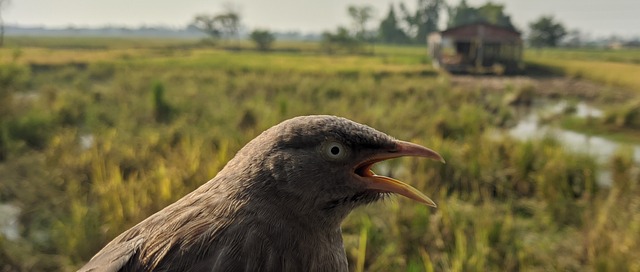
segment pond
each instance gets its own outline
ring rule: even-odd
[[[17,240],[19,237],[19,225],[18,218],[20,214],[20,209],[16,206],[9,204],[0,204],[0,235],[8,240]]]
[[[604,167],[610,160],[612,156],[622,148],[631,148],[633,153],[633,157],[635,161],[640,161],[640,145],[632,145],[625,143],[620,143],[603,137],[590,135],[573,131],[563,129],[552,125],[548,125],[541,122],[542,116],[547,116],[555,114],[561,114],[570,104],[566,101],[536,100],[531,107],[520,107],[516,109],[519,122],[515,126],[508,130],[509,135],[518,139],[523,140],[540,139],[544,137],[551,137],[557,140],[569,151],[588,154],[595,158],[598,163],[602,166],[598,180],[599,185],[610,186],[611,182],[610,172]],[[577,117],[584,118],[597,118],[602,116],[603,112],[596,108],[590,106],[584,102],[580,102],[571,107],[576,107],[572,114]]]

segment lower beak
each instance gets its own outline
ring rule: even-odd
[[[413,187],[396,179],[384,176],[379,176],[372,172],[370,168],[374,163],[393,158],[408,156],[424,157],[446,162],[439,154],[432,150],[422,146],[408,142],[402,141],[396,141],[396,145],[394,149],[388,150],[374,154],[366,161],[358,167],[358,173],[364,178],[367,189],[399,194],[429,206],[436,207],[436,204],[428,197]]]

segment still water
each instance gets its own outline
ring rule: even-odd
[[[545,137],[550,137],[555,139],[560,142],[563,147],[572,152],[585,153],[591,155],[602,167],[598,180],[599,185],[610,186],[611,182],[610,172],[604,167],[610,160],[612,156],[622,148],[631,149],[633,153],[633,157],[635,161],[640,161],[640,146],[616,142],[602,137],[589,135],[560,128],[550,125],[543,124],[540,120],[542,116],[561,113],[569,104],[565,101],[554,102],[544,101],[536,101],[532,107],[517,109],[519,120],[515,126],[508,130],[509,135],[518,139],[524,140],[539,139]],[[598,118],[604,114],[601,110],[594,108],[583,102],[580,102],[575,105],[575,110],[574,115],[581,118]]]

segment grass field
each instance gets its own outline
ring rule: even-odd
[[[530,64],[547,67],[558,73],[575,78],[582,78],[599,82],[640,92],[640,55],[640,50],[636,49],[612,50],[584,50],[550,49],[538,50],[532,49],[525,56],[526,61]]]
[[[602,189],[595,182],[600,170],[593,158],[568,152],[551,138],[526,142],[495,134],[515,117],[505,97],[525,90],[504,87],[500,90],[468,89],[453,84],[449,75],[433,70],[423,47],[376,46],[375,53],[324,55],[315,43],[281,43],[273,53],[259,53],[243,42],[235,50],[207,47],[195,41],[182,40],[13,38],[8,40],[9,47],[0,49],[0,202],[20,207],[20,238],[11,239],[0,232],[0,271],[73,271],[119,233],[201,185],[215,175],[239,148],[266,128],[291,117],[308,114],[336,114],[364,123],[402,139],[432,147],[447,159],[445,166],[424,160],[404,159],[389,162],[393,174],[433,197],[440,207],[432,209],[398,197],[354,211],[342,226],[351,271],[640,271],[640,189],[631,153],[623,150],[609,162],[613,186]]]
[[[535,57],[550,58],[576,60],[593,61],[613,62],[635,64],[640,64],[640,50],[636,49],[618,49],[614,50],[592,49],[550,49],[532,49],[526,52],[528,57]]]

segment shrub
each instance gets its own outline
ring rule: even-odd
[[[45,148],[51,135],[53,134],[52,130],[55,126],[52,116],[44,113],[36,112],[31,112],[15,120],[11,120],[8,124],[8,131],[9,137],[13,140],[23,141],[28,146],[35,149],[41,149]]]
[[[349,34],[349,31],[343,27],[339,27],[335,33],[329,32],[324,32],[322,35],[322,47],[325,52],[330,54],[340,50],[344,50],[350,53],[356,53],[362,50],[362,43],[357,39]]]
[[[174,112],[174,110],[165,99],[164,94],[165,96],[165,90],[164,85],[160,82],[155,82],[153,86],[154,117],[157,122],[161,122],[165,123],[170,121]]]
[[[268,30],[264,30],[256,29],[250,35],[251,40],[255,43],[258,49],[262,51],[269,51],[272,45],[275,40],[275,36],[270,32]]]

